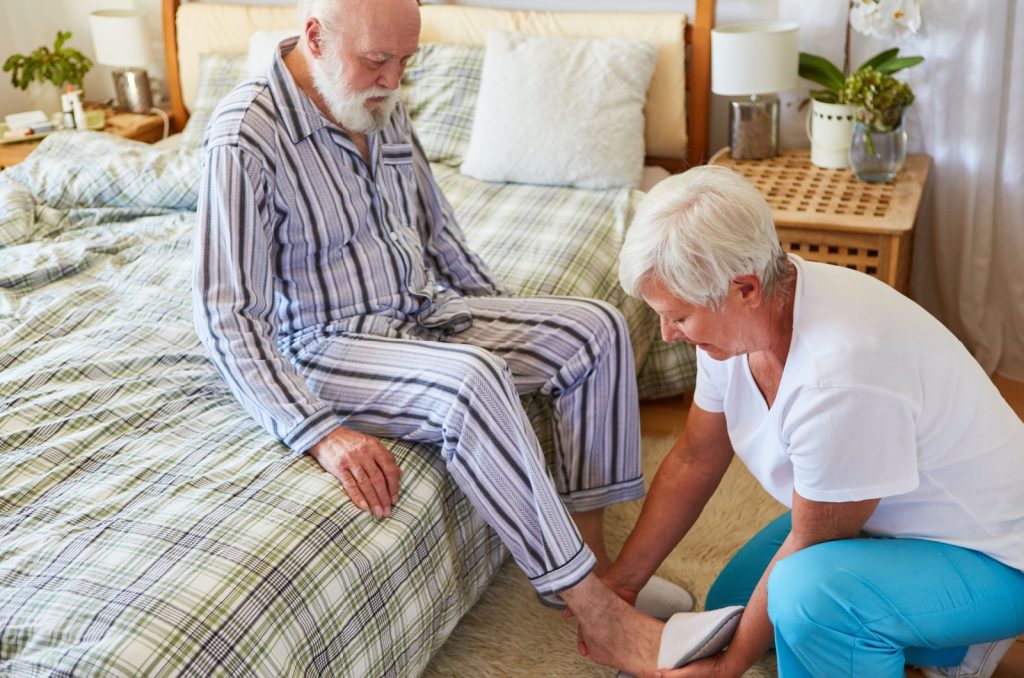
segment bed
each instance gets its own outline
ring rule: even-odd
[[[185,676],[412,675],[420,673],[508,555],[492,531],[476,516],[431,449],[389,441],[403,472],[403,498],[391,519],[381,522],[355,509],[337,484],[308,457],[295,458],[250,419],[213,368],[193,331],[191,307],[191,239],[201,158],[199,112],[238,76],[232,69],[253,31],[289,28],[295,21],[292,8],[224,6],[163,1],[173,123],[182,133],[178,148],[161,148],[87,132],[53,133],[25,162],[0,174],[0,675]],[[693,385],[689,354],[660,348],[651,314],[620,293],[614,271],[617,245],[641,192],[630,188],[604,191],[481,182],[440,161],[433,167],[471,242],[507,284],[520,294],[569,293],[606,298],[620,307],[629,320],[646,398],[679,393]],[[674,171],[704,158],[708,53],[713,0],[700,0],[692,25],[680,14],[657,15],[679,35],[675,54],[682,55],[684,26],[689,59],[689,115],[647,132],[648,156]],[[424,42],[460,43],[468,33],[453,33],[469,8],[424,6]],[[570,35],[586,16],[477,10],[498,21],[553,23]],[[545,404],[525,402],[544,441]]]

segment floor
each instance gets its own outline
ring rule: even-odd
[[[647,401],[641,404],[641,424],[644,435],[667,435],[681,432],[684,425],[689,402],[685,397],[654,401]],[[1024,636],[1022,636],[1002,661],[992,678],[1024,678]],[[994,381],[1006,400],[1022,419],[1024,419],[1024,383],[996,376]],[[913,669],[908,669],[906,678],[923,678],[923,674]]]

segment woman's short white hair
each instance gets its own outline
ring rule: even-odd
[[[740,275],[757,275],[768,294],[772,294],[787,275],[789,266],[777,236],[770,207],[755,187],[736,172],[722,166],[699,166],[660,181],[641,201],[620,252],[619,271],[620,284],[629,295],[639,297],[645,284],[660,280],[672,294],[687,302],[717,310],[725,300],[730,282]]]

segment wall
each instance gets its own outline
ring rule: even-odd
[[[561,10],[570,11],[613,11],[627,9],[631,11],[693,11],[694,4],[693,0],[468,0],[456,1],[448,0],[447,4],[456,4],[508,8]],[[715,25],[754,21],[773,20],[778,17],[779,0],[717,0]],[[711,120],[709,135],[710,154],[728,144],[728,98],[712,95]],[[788,115],[789,111],[783,111],[782,116]]]
[[[160,0],[0,0],[0,62],[12,53],[26,53],[43,44],[52,44],[57,30],[70,30],[73,34],[70,44],[92,58],[94,54],[88,23],[89,12],[99,9],[135,9],[146,13],[152,47],[153,63],[148,70],[157,95],[162,91],[162,78],[164,73],[160,27]],[[459,3],[451,3],[483,6],[576,11],[611,11],[627,9],[633,11],[692,11],[693,0],[470,0]],[[779,0],[718,0],[716,24],[775,19],[778,14]],[[96,64],[85,79],[86,99],[96,101],[109,101],[115,97],[109,67]],[[0,115],[29,109],[32,103],[27,95],[10,84],[8,73],[0,73]],[[711,151],[726,145],[728,108],[726,99],[713,95],[712,102]],[[248,4],[290,4],[279,0],[249,0]]]
[[[10,55],[21,51],[17,38],[17,23],[14,17],[14,2],[10,0],[1,0],[0,5],[0,64]],[[10,73],[0,73],[0,115],[21,110],[27,109],[27,97],[20,91],[11,86],[9,80]]]
[[[449,0],[438,4],[454,4],[508,8],[577,11],[692,11],[694,5],[693,0],[471,0],[453,1]],[[721,24],[775,18],[778,10],[778,0],[717,0],[717,23]]]
[[[52,45],[58,30],[71,31],[73,35],[67,44],[79,50],[92,60],[94,53],[88,21],[89,12],[100,9],[125,9],[145,12],[149,36],[152,46],[152,64],[148,69],[150,77],[160,83],[164,72],[160,20],[160,0],[0,0],[0,63],[15,53],[27,54],[41,45]],[[115,97],[110,67],[96,64],[86,76],[84,86],[86,100],[107,101]],[[11,85],[10,73],[0,73],[0,116],[30,108],[34,104],[27,94]]]

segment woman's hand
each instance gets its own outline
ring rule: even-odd
[[[635,605],[638,594],[643,585],[637,586],[627,584],[615,575],[614,566],[609,572],[602,576],[601,580],[608,588],[630,605]]]
[[[655,675],[659,678],[724,678],[742,675],[742,670],[738,673],[729,667],[725,651],[711,657],[693,662],[677,669],[658,669]]]
[[[365,511],[371,511],[375,517],[390,517],[392,507],[398,499],[401,470],[390,453],[377,438],[339,426],[309,450],[310,455],[327,471],[340,481],[344,489],[356,506]]]

